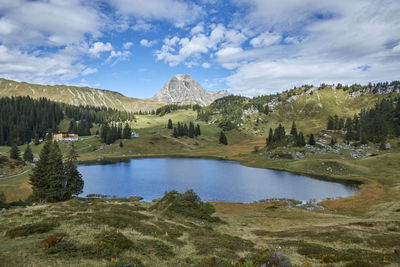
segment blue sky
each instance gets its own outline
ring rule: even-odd
[[[400,80],[400,0],[238,0],[199,0],[195,1],[173,0],[36,0],[0,0],[0,77],[21,81],[45,84],[65,84],[87,86],[117,91],[131,97],[150,98],[175,74],[190,74],[207,89],[212,91],[227,89],[230,93],[250,96],[273,93],[304,84],[341,83],[348,84]]]

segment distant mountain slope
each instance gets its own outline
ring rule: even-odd
[[[270,127],[274,128],[280,123],[284,125],[286,129],[290,129],[291,123],[295,120],[299,129],[306,133],[314,133],[326,128],[326,125],[328,116],[338,115],[343,118],[352,117],[357,114],[363,109],[371,108],[378,102],[385,98],[395,97],[400,96],[400,83],[395,82],[378,87],[359,87],[351,89],[351,87],[324,86],[320,87],[305,86],[287,91],[277,94],[250,98],[238,96],[228,96],[217,100],[207,107],[203,108],[199,114],[199,119],[217,123],[223,128],[228,129],[239,129],[252,134],[267,135]]]
[[[44,97],[50,100],[75,105],[103,106],[113,108],[120,110],[133,111],[148,111],[156,109],[166,104],[152,100],[133,98],[127,97],[117,92],[106,90],[83,87],[60,85],[53,85],[55,86],[34,84],[13,81],[0,78],[0,97],[15,96],[29,96],[32,98],[36,99]]]
[[[206,90],[188,74],[184,75],[179,74],[171,78],[171,80],[164,85],[160,92],[153,96],[153,99],[159,101],[177,104],[198,104],[202,106],[207,106],[217,99],[228,95],[226,90],[215,92],[211,92]]]

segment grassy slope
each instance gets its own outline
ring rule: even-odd
[[[52,86],[46,85],[31,84],[22,82],[17,82],[0,78],[0,97],[19,96],[29,96],[36,99],[43,97],[45,97],[53,101],[62,102],[75,105],[81,105],[104,106],[121,110],[133,111],[137,111],[141,110],[144,111],[156,109],[164,104],[160,102],[151,100],[134,98],[127,97],[119,93],[111,91],[84,87],[57,85]]]

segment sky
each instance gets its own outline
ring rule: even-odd
[[[0,0],[0,77],[20,81],[43,84],[61,84],[86,86],[117,91],[130,97],[151,98],[175,74],[189,74],[206,89],[213,91],[225,89],[234,94],[250,96],[275,93],[305,84],[337,83],[348,84],[400,80],[400,0],[199,0],[195,1],[173,0]]]

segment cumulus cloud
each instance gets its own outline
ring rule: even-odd
[[[126,50],[130,49],[133,45],[133,42],[127,42],[123,44],[123,48]]]
[[[268,32],[265,32],[250,40],[250,44],[254,47],[258,48],[260,47],[264,47],[272,45],[280,41],[281,40],[281,36],[276,34],[272,34]]]
[[[145,32],[150,31],[153,27],[153,25],[149,23],[147,23],[143,20],[139,19],[132,27],[132,30],[137,31],[141,31]]]
[[[101,53],[109,51],[112,51],[112,46],[109,42],[105,43],[101,42],[95,42],[92,47],[88,51],[92,56],[99,57]]]
[[[87,67],[89,68],[84,69],[81,74],[83,75],[81,76],[85,76],[98,72],[98,69],[97,68],[93,68]]]
[[[210,68],[211,66],[211,64],[207,62],[204,62],[204,64],[203,62],[201,66],[206,69]]]
[[[193,3],[187,2],[180,0],[137,0],[133,1],[129,0],[108,0],[109,4],[115,7],[122,14],[134,16],[143,19],[147,19],[164,20],[169,21],[175,24],[176,26],[181,27],[189,23],[191,23],[201,16],[203,12],[201,7]]]
[[[128,59],[131,55],[132,54],[128,51],[113,51],[115,50],[111,51],[110,55],[105,62],[106,63],[111,63],[109,62],[113,61],[112,65],[114,65],[121,61],[124,61]]]
[[[140,42],[141,46],[146,47],[151,47],[157,43],[159,41],[155,40],[149,41],[145,39],[142,39]]]

